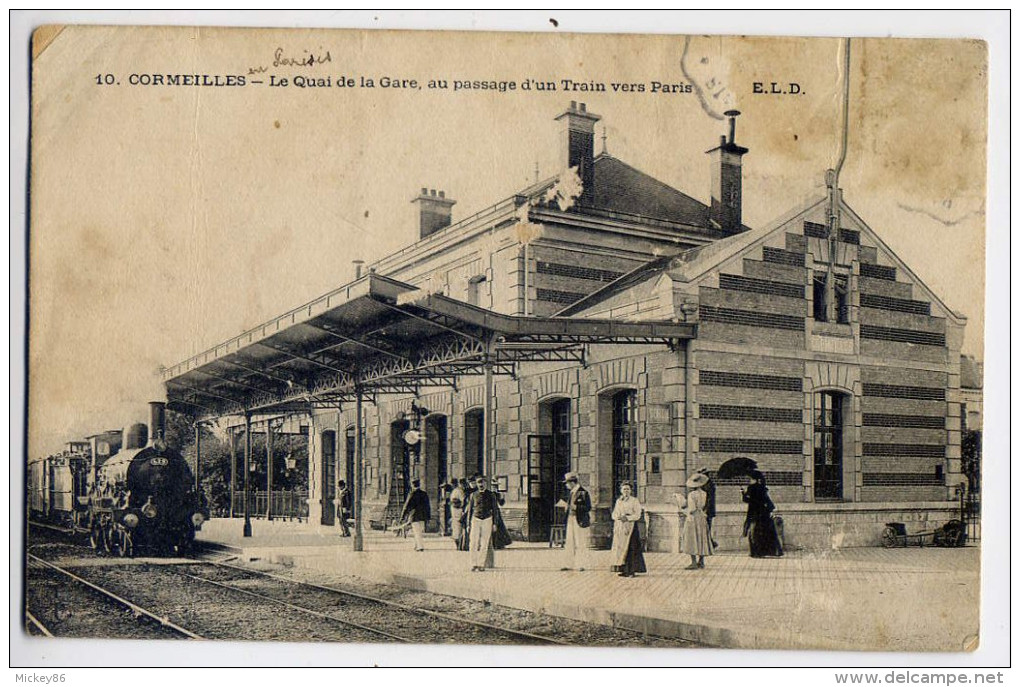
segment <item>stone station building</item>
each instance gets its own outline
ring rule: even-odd
[[[440,191],[421,190],[419,241],[372,264],[352,283],[165,372],[171,405],[198,415],[301,415],[309,424],[309,513],[314,526],[334,526],[336,480],[360,483],[364,526],[386,527],[397,518],[411,479],[420,478],[433,500],[449,478],[492,474],[506,495],[506,522],[519,538],[544,542],[556,522],[564,472],[575,470],[594,498],[596,544],[608,545],[612,504],[622,482],[632,483],[646,509],[649,550],[678,551],[678,515],[674,496],[695,469],[714,471],[729,458],[744,456],[757,460],[784,521],[787,545],[824,548],[876,544],[886,521],[905,521],[910,529],[939,525],[955,516],[960,481],[960,352],[966,319],[950,310],[845,202],[836,188],[759,229],[742,225],[741,161],[748,150],[736,144],[734,128],[708,154],[714,175],[707,205],[594,148],[596,115],[574,102],[561,115],[563,172],[454,223],[453,200]],[[744,511],[737,480],[719,480],[716,536],[723,548],[739,547]]]

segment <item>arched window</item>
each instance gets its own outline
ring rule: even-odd
[[[634,390],[624,390],[613,394],[612,425],[613,467],[612,473],[613,499],[619,492],[621,484],[629,483],[636,492],[637,488],[637,395]]]
[[[850,406],[850,396],[837,391],[822,391],[814,394],[814,495],[817,500],[838,500],[843,498],[844,445],[844,427],[846,415]]]

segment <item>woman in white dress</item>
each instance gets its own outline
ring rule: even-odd
[[[631,496],[631,486],[625,483],[620,486],[621,495],[617,500],[612,513],[614,525],[612,548],[613,568],[621,577],[632,577],[637,573],[647,572],[643,556],[639,533],[636,524],[642,517],[643,509],[637,498]]]
[[[705,474],[695,474],[687,482],[687,487],[692,490],[687,494],[687,504],[685,510],[686,518],[684,524],[681,543],[681,551],[691,556],[691,564],[685,568],[691,570],[704,568],[704,557],[714,553],[705,510],[708,495],[700,488],[709,481]]]

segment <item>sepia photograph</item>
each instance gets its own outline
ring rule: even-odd
[[[979,38],[687,34],[680,23],[659,33],[576,32],[412,30],[47,23],[31,27],[26,217],[26,291],[25,411],[23,455],[12,452],[12,571],[12,632],[20,633],[21,665],[98,661],[72,639],[130,641],[129,647],[172,647],[187,639],[264,646],[314,645],[344,647],[326,665],[437,660],[378,653],[388,646],[527,647],[529,665],[571,648],[643,650],[648,662],[680,663],[706,649],[774,651],[968,655],[987,640],[982,620],[983,486],[1008,476],[1007,457],[988,467],[983,456],[986,337],[986,312],[986,255],[1009,230],[987,222],[989,49]]]

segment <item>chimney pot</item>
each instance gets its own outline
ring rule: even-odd
[[[565,158],[561,158],[561,168],[577,168],[583,189],[579,204],[590,205],[593,201],[595,175],[594,164],[594,134],[595,124],[601,119],[599,115],[589,112],[585,103],[571,101],[569,108],[558,116],[556,120],[565,120],[561,150]]]
[[[452,207],[456,202],[446,197],[445,191],[433,189],[422,189],[422,194],[411,202],[419,204],[419,238],[424,238],[450,225],[452,221]]]
[[[361,279],[364,261],[360,259],[356,259],[351,262],[355,268],[355,279]]]
[[[730,118],[730,139],[721,134],[718,147],[707,151],[712,157],[712,180],[710,218],[727,236],[743,231],[742,218],[742,157],[749,149],[736,145],[733,139],[735,134],[735,117],[740,113],[736,111],[728,111],[724,114]]]

